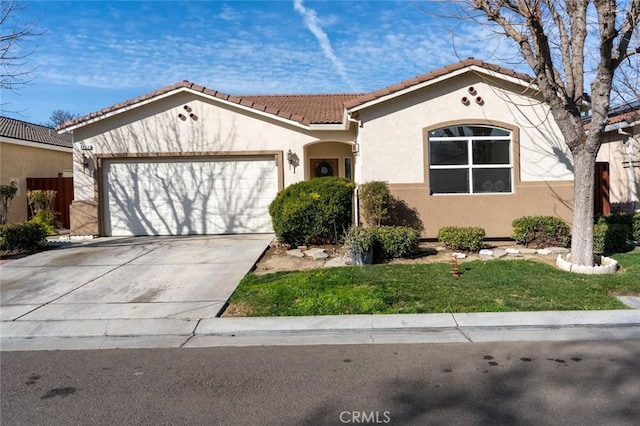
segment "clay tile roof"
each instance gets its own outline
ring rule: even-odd
[[[67,148],[72,148],[72,138],[70,134],[59,134],[52,128],[6,117],[0,115],[0,136],[15,139],[55,146]]]
[[[345,103],[363,95],[355,93],[353,94],[333,94],[299,95],[243,95],[242,98],[251,100],[258,104],[265,105],[268,111],[278,111],[276,115],[288,118],[293,114],[293,119],[304,124],[338,124],[343,122],[343,118]]]
[[[349,94],[288,95],[229,95],[191,83],[187,81],[183,81],[136,98],[125,101],[64,123],[58,129],[67,128],[104,115],[117,110],[146,101],[181,88],[185,88],[204,93],[208,95],[254,109],[262,112],[266,112],[285,119],[291,119],[305,125],[314,124],[329,124],[342,123],[345,102],[363,95],[359,93]]]
[[[477,66],[495,72],[520,79],[530,83],[536,82],[534,78],[526,74],[517,72],[511,69],[501,67],[501,66],[485,62],[472,58],[468,58],[446,66],[401,82],[376,91],[372,93],[361,96],[346,103],[345,108],[353,108],[373,100],[414,86],[471,66]]]
[[[123,102],[65,123],[57,128],[62,129],[76,125],[92,119],[101,117],[117,110],[137,104],[182,88],[189,89],[282,118],[293,120],[305,125],[316,124],[338,124],[342,123],[345,108],[352,108],[385,96],[437,78],[456,71],[472,66],[480,67],[529,82],[534,82],[533,78],[525,74],[520,73],[472,58],[468,58],[457,63],[403,81],[373,92],[367,93],[319,94],[243,95],[228,95],[190,82],[186,80],[144,95]]]

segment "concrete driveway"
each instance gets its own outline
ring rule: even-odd
[[[44,252],[6,263],[1,268],[0,321],[52,321],[65,320],[155,319],[162,318],[186,320],[196,320],[216,317],[243,277],[252,267],[272,239],[274,235],[256,234],[248,235],[111,238],[101,238],[89,243],[76,244]]]

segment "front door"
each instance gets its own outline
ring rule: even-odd
[[[594,213],[597,215],[610,213],[609,186],[609,162],[597,162],[595,169],[595,183],[594,206]]]
[[[338,158],[332,159],[310,159],[310,169],[312,177],[321,177],[338,176]]]

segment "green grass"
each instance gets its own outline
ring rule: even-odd
[[[458,279],[452,276],[452,265],[448,263],[401,265],[379,265],[315,269],[310,271],[282,272],[259,276],[252,274],[245,276],[230,300],[230,305],[238,307],[248,316],[285,316],[363,314],[477,312],[624,309],[624,305],[615,299],[614,295],[640,295],[640,253],[636,252],[614,255],[623,269],[614,274],[587,276],[563,272],[545,264],[524,260],[502,260],[465,262],[460,265],[462,276]]]

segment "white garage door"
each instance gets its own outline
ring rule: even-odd
[[[114,236],[255,233],[272,232],[271,221],[268,211],[269,204],[276,197],[278,185],[275,158],[257,158],[251,157],[219,160],[207,159],[159,159],[105,160],[103,164],[103,217],[105,234]]]

